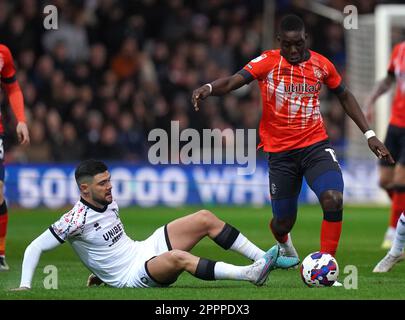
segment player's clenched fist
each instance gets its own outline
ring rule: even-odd
[[[193,91],[192,98],[192,103],[194,107],[194,108],[197,112],[199,109],[198,104],[199,100],[203,100],[204,99],[210,95],[212,91],[212,87],[210,84],[206,84]]]

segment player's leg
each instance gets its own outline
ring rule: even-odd
[[[278,247],[274,246],[262,258],[250,265],[246,266],[237,266],[222,262],[218,262],[198,257],[186,251],[175,249],[164,253],[149,260],[145,264],[145,269],[149,277],[155,282],[161,285],[168,285],[176,281],[179,275],[184,271],[186,271],[198,278],[204,280],[243,280],[250,281],[257,285],[262,285],[266,279],[271,270],[273,270],[278,256]]]
[[[383,242],[381,246],[384,249],[388,249],[391,247],[393,238],[395,233],[395,222],[396,218],[394,202],[394,187],[393,183],[394,173],[394,165],[386,163],[380,163],[380,179],[379,183],[380,187],[386,191],[391,201],[391,211],[389,220],[389,224],[384,236]]]
[[[269,183],[273,216],[269,226],[281,249],[280,256],[296,257],[296,263],[299,263],[298,254],[292,243],[290,232],[295,224],[297,212],[298,198],[302,183],[302,175],[300,171],[298,159],[299,157],[299,151],[289,151],[280,153],[269,153]]]
[[[328,190],[321,193],[320,202],[323,212],[323,218],[320,237],[321,239],[321,244],[320,251],[329,253],[333,256],[335,256],[339,241],[341,233],[342,226],[343,204],[343,191],[332,190]],[[343,187],[343,182],[342,175],[337,174],[335,178],[333,178],[337,184],[341,184]]]
[[[281,255],[285,256],[298,257],[298,254],[296,250],[293,245],[290,232],[295,224],[297,213],[298,195],[292,198],[284,199],[272,199],[272,205],[273,217],[269,225],[271,230],[281,249]]]
[[[344,185],[341,170],[334,151],[328,142],[321,142],[307,149],[304,160],[305,173],[305,177],[310,187],[317,196],[321,205],[323,212],[323,221],[322,221],[320,241],[321,242],[320,251],[328,253],[335,256],[341,234],[343,209],[343,189]]]
[[[373,270],[373,272],[378,273],[382,273],[390,271],[395,264],[402,260],[403,252],[404,254],[405,240],[405,213],[402,213],[397,223],[396,230],[392,247],[384,258],[377,264]]]
[[[391,164],[384,160],[379,160],[380,168],[380,187],[384,189],[387,193],[391,200],[391,210],[390,214],[388,227],[384,236],[383,244],[380,246],[384,249],[388,249],[391,247],[393,239],[395,234],[395,230],[398,218],[401,213],[398,209],[398,197],[396,196],[396,192],[394,183],[395,169],[395,164]],[[401,132],[397,131],[401,129],[390,125],[388,128],[385,140],[385,144],[387,148],[396,162],[399,160],[401,148],[400,147]]]
[[[387,194],[392,202],[394,190],[393,182],[394,174],[394,165],[389,164],[385,165],[380,165],[379,169],[380,173],[379,186],[386,191]]]
[[[396,164],[394,169],[393,182],[394,193],[393,198],[392,209],[391,213],[390,226],[396,228],[398,220],[401,215],[401,213],[405,211],[405,128],[396,128],[398,132],[397,131],[398,151],[398,156],[396,160]]]
[[[207,236],[224,249],[229,249],[240,253],[251,260],[257,260],[263,256],[265,252],[259,248],[249,240],[237,229],[221,220],[208,210],[201,210],[197,212],[175,220],[171,222],[167,225],[167,236],[172,249],[177,249],[186,251],[190,251],[201,239]]]
[[[401,215],[397,222],[396,231],[394,239],[393,244],[389,252],[393,257],[401,257],[404,251],[405,243],[405,210]]]
[[[5,271],[9,270],[9,266],[7,264],[5,259],[6,247],[6,239],[8,220],[8,212],[6,203],[4,197],[4,167],[2,159],[3,152],[1,144],[0,157],[0,213],[0,271]],[[0,139],[2,142],[1,138]]]
[[[404,210],[405,212],[405,165],[401,164],[398,159],[394,169],[393,180],[392,184],[394,192],[393,194],[390,219],[389,223],[389,227],[385,235],[384,240],[382,247],[384,249],[390,249],[395,236],[395,232],[398,220]]]

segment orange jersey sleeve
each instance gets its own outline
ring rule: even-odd
[[[388,72],[390,73],[394,73],[395,71],[395,61],[398,55],[399,49],[400,49],[400,45],[398,44],[394,46],[390,59],[388,67]]]
[[[393,97],[391,111],[390,124],[398,127],[405,128],[405,41],[403,41],[394,46],[389,63],[388,68],[388,72],[391,76],[395,76],[396,85],[395,86],[395,93]]]
[[[324,80],[324,83],[331,89],[335,89],[341,84],[342,80],[341,76],[340,75],[336,69],[333,63],[327,59],[328,58],[323,57],[325,61],[324,60],[326,68],[324,70],[326,73]]]
[[[270,69],[271,61],[271,56],[269,51],[265,51],[259,56],[254,59],[253,59],[242,69],[250,73],[254,79],[261,80],[265,78],[267,76]]]
[[[9,49],[4,45],[0,45],[0,67],[1,71],[0,73],[2,82],[5,83],[10,83],[16,81],[15,76],[16,70],[15,70],[13,58]]]

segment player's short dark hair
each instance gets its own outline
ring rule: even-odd
[[[100,173],[102,173],[108,170],[108,168],[104,162],[97,160],[92,159],[88,159],[81,162],[77,167],[75,171],[75,179],[77,184],[79,185],[84,181],[90,179],[90,180],[96,175]]]
[[[305,25],[303,20],[298,16],[294,14],[290,14],[283,17],[280,23],[280,32],[297,31],[301,31],[305,30]]]

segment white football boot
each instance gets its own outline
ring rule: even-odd
[[[251,282],[257,286],[262,286],[266,281],[271,271],[275,269],[276,262],[279,255],[279,249],[278,245],[275,245],[265,253],[265,255],[260,259],[253,263],[247,271],[247,275]]]
[[[400,255],[396,257],[397,256],[392,256],[389,252],[375,267],[373,270],[374,273],[384,273],[390,271],[395,264],[403,260],[403,254]]]

